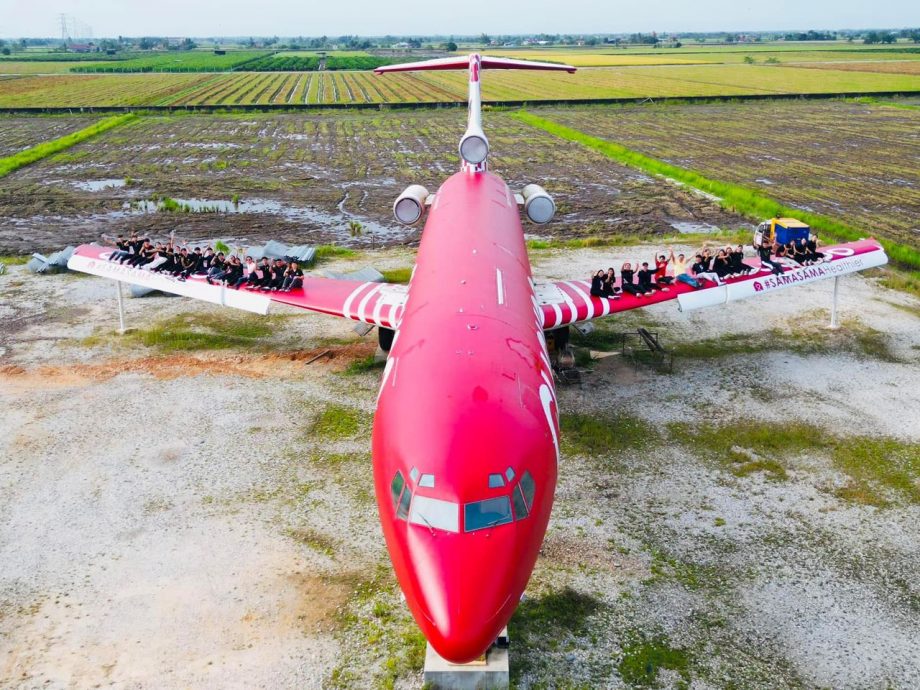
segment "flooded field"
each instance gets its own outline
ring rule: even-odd
[[[233,237],[255,241],[274,239],[298,243],[337,243],[371,247],[417,241],[417,230],[403,228],[392,220],[391,205],[406,185],[420,182],[432,191],[459,167],[455,147],[464,126],[465,111],[453,110],[390,113],[204,115],[144,117],[7,176],[0,190],[0,254],[46,250],[132,230],[160,236],[172,233],[182,239]],[[562,237],[673,234],[676,227],[693,226],[735,228],[749,224],[742,218],[725,212],[710,200],[620,166],[599,155],[526,126],[505,113],[489,113],[489,135],[494,154],[492,167],[516,189],[537,181],[555,195],[559,210],[556,221],[545,227],[525,226],[526,233]],[[348,226],[359,222],[364,231],[356,237]]]

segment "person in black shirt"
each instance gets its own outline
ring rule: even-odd
[[[806,243],[806,249],[810,263],[817,263],[824,260],[825,254],[818,251],[818,239],[816,235],[811,234]]]
[[[616,285],[616,275],[614,267],[609,267],[603,282],[603,296],[615,299],[620,299],[619,291],[620,293],[621,291]]]
[[[254,289],[264,288],[266,289],[270,286],[271,280],[271,270],[272,266],[268,257],[263,257],[258,265],[257,270],[250,273],[249,285]]]
[[[731,271],[728,258],[724,249],[719,251],[712,262],[712,271],[718,276],[720,282],[730,275]]]
[[[759,248],[758,252],[761,263],[761,265],[766,267],[775,275],[782,275],[783,270],[780,264],[772,261],[770,247],[765,245]]]
[[[187,249],[183,248],[177,273],[178,279],[183,282],[190,276],[197,271],[200,258],[200,249],[196,248],[193,252],[188,252]]]
[[[216,281],[218,282],[222,279],[227,267],[223,252],[219,253],[211,260],[206,279],[208,283],[212,284]]]
[[[653,283],[654,270],[650,269],[648,262],[642,262],[642,269],[637,272],[638,282],[638,290],[643,294],[652,294],[657,291]]]
[[[263,285],[262,290],[265,291],[270,290],[275,291],[280,290],[284,282],[285,272],[287,267],[283,259],[280,258],[275,260],[269,271],[269,278],[267,284]]]
[[[127,242],[129,254],[123,256],[119,259],[119,263],[125,264],[131,261],[138,256],[145,243],[149,241],[146,238],[142,239],[138,238],[135,234],[132,234],[132,238]]]
[[[603,270],[598,270],[591,280],[590,294],[593,296],[603,296],[604,279],[605,277]]]
[[[129,246],[127,242],[124,238],[123,234],[118,234],[115,243],[115,250],[110,255],[108,259],[110,261],[116,261],[121,259],[125,255],[129,254]]]
[[[297,262],[292,262],[285,272],[285,276],[283,281],[281,290],[285,292],[289,292],[295,289],[301,288],[303,284],[303,272],[299,267]]]
[[[631,264],[627,262],[622,265],[621,270],[621,288],[623,291],[638,297],[643,297],[644,295],[634,283],[634,278],[635,272],[631,269]]]
[[[243,274],[243,267],[238,257],[233,255],[227,263],[224,273],[221,280],[225,285],[235,285]]]
[[[744,263],[744,250],[743,245],[738,245],[735,250],[730,251],[729,256],[729,263],[731,270],[731,274],[736,277],[750,273],[753,269]]]
[[[150,241],[149,239],[145,239],[139,251],[128,260],[127,264],[131,266],[138,267],[150,262],[157,256],[157,250]]]

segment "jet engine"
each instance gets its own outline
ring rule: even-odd
[[[398,196],[393,206],[393,212],[396,220],[400,223],[406,225],[415,225],[423,216],[427,199],[429,195],[428,191],[424,186],[415,184],[408,187]]]
[[[525,213],[529,220],[536,224],[544,224],[549,222],[554,216],[556,209],[555,203],[550,195],[540,186],[535,184],[531,184],[524,187],[522,194],[524,198],[524,207]]]
[[[459,146],[459,152],[462,159],[471,165],[478,165],[485,161],[489,153],[489,145],[484,133],[481,130],[469,129],[461,140]]]

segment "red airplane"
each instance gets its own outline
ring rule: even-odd
[[[79,246],[70,261],[69,268],[264,314],[273,301],[378,326],[380,344],[389,354],[382,377],[372,438],[374,480],[381,524],[395,572],[412,614],[434,649],[449,662],[466,663],[485,653],[511,618],[531,575],[549,520],[557,477],[559,431],[553,373],[544,332],[673,298],[686,310],[725,302],[886,264],[883,248],[871,239],[824,249],[824,262],[807,267],[782,259],[779,276],[757,261],[748,262],[753,274],[699,290],[681,282],[645,298],[624,294],[619,299],[591,296],[588,282],[580,280],[540,283],[533,280],[518,207],[535,223],[549,222],[555,211],[554,200],[541,188],[531,184],[516,196],[499,176],[487,171],[489,145],[481,124],[481,69],[538,69],[574,71],[571,66],[500,59],[474,55],[378,68],[378,72],[433,69],[469,69],[469,109],[467,129],[459,144],[461,167],[433,196],[418,184],[406,189],[393,206],[398,221],[412,225],[428,214],[409,286],[307,277],[302,288],[288,293],[255,293],[207,284],[203,278],[179,282],[156,273],[107,261],[111,250],[93,245]]]

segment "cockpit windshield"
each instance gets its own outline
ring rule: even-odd
[[[459,505],[455,503],[416,494],[412,502],[408,522],[433,529],[438,529],[454,533],[459,532]]]
[[[512,522],[511,503],[508,496],[501,496],[464,505],[464,519],[465,531],[470,532]]]

